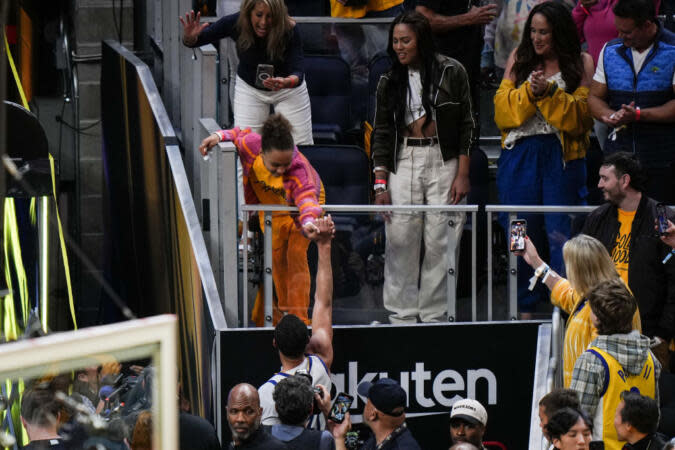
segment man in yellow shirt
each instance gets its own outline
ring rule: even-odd
[[[674,262],[661,263],[671,250],[659,237],[654,228],[657,202],[643,194],[646,180],[640,164],[631,153],[619,152],[607,155],[599,171],[600,179],[598,184],[607,202],[589,214],[581,232],[594,237],[603,243],[612,257],[618,272],[627,284],[637,300],[644,335],[654,339],[653,350],[665,367],[669,365],[669,355],[667,343],[675,334],[675,266]],[[668,208],[668,217],[672,222],[675,217],[675,213]]]

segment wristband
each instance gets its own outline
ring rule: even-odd
[[[530,283],[527,290],[531,291],[533,290],[538,280],[542,275],[546,276],[551,268],[545,263],[542,263],[535,271],[533,276],[531,277],[529,281]]]
[[[547,279],[551,273],[552,272],[549,268],[549,270],[546,270],[544,275],[542,279],[542,283],[545,283]]]
[[[374,190],[377,192],[379,190],[386,190],[387,188],[386,184],[376,183],[374,186]]]
[[[635,116],[635,121],[640,121],[641,111],[639,106],[635,108],[636,113]]]
[[[383,179],[375,179],[375,184],[382,184],[386,185],[387,184],[387,180]]]
[[[584,5],[580,5],[581,8],[587,16],[591,16],[591,15],[590,11],[583,6]]]

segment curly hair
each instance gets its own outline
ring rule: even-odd
[[[562,77],[565,82],[567,92],[573,92],[580,84],[584,70],[581,55],[581,46],[577,34],[576,26],[568,9],[560,3],[547,1],[537,5],[531,10],[524,27],[521,41],[515,53],[515,61],[511,72],[515,77],[517,87],[529,78],[530,73],[543,63],[544,59],[535,52],[530,33],[532,20],[535,14],[540,14],[544,16],[552,31],[552,48],[557,58]]]
[[[405,110],[407,106],[405,99],[408,98],[409,83],[408,78],[408,66],[401,64],[396,53],[393,48],[393,38],[394,28],[398,25],[407,25],[416,35],[417,48],[420,64],[420,77],[422,85],[422,105],[426,115],[423,127],[432,121],[432,106],[431,102],[432,82],[432,75],[438,68],[436,56],[436,49],[430,24],[426,17],[414,11],[408,11],[399,15],[392,21],[390,26],[387,52],[392,62],[390,74],[389,92],[388,99],[395,102],[394,111],[397,123],[396,127],[400,130],[405,129]]]
[[[285,151],[286,150],[294,150],[294,143],[292,135],[293,128],[289,121],[282,115],[277,113],[269,116],[263,124],[261,132],[261,149],[263,153],[273,149]]]
[[[282,424],[291,425],[303,425],[312,412],[314,397],[310,383],[307,377],[295,375],[281,380],[276,386],[273,393],[273,398],[278,416]]]
[[[282,60],[287,45],[290,40],[290,33],[294,25],[290,17],[286,6],[283,0],[243,0],[240,7],[240,14],[236,24],[239,35],[237,42],[237,47],[239,51],[245,51],[251,47],[255,42],[255,34],[252,27],[250,17],[253,10],[258,3],[263,3],[271,10],[272,24],[269,33],[265,38],[267,55],[272,61],[278,61]]]

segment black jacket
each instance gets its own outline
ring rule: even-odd
[[[666,265],[661,262],[671,249],[662,242],[654,228],[656,215],[655,209],[657,202],[643,195],[632,223],[629,253],[628,283],[638,303],[642,325],[642,334],[652,337],[658,336],[667,340],[675,335],[675,260],[671,258]],[[585,222],[582,232],[600,240],[611,255],[620,227],[617,207],[609,202],[591,212]],[[669,219],[675,222],[675,213],[669,209]]]
[[[658,433],[647,435],[647,436],[641,440],[633,444],[625,444],[624,449],[627,450],[644,450],[663,449],[666,443],[666,442]]]
[[[254,432],[251,435],[246,441],[237,446],[232,442],[230,443],[228,448],[231,450],[287,450],[288,448],[285,443],[273,437],[260,427]]]
[[[473,118],[469,83],[466,71],[462,65],[454,59],[437,54],[438,69],[432,81],[435,86],[432,90],[432,103],[436,117],[436,131],[444,162],[463,154],[467,156],[475,131],[475,123]],[[381,76],[378,83],[374,126],[371,139],[374,167],[386,167],[392,173],[396,172],[399,133],[396,126],[395,107],[396,102],[403,102],[407,100],[398,98],[389,89],[391,72]]]

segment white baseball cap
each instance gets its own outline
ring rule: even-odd
[[[479,423],[486,427],[488,417],[485,409],[481,403],[472,399],[463,399],[454,403],[450,414],[450,418],[451,420],[455,418],[465,420],[470,423],[479,424]]]

